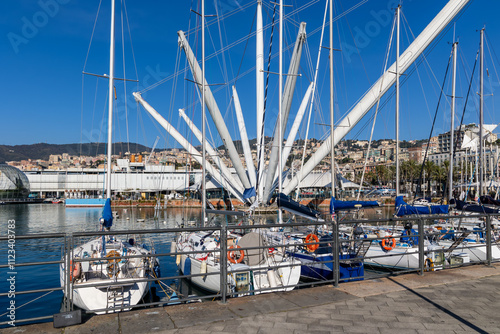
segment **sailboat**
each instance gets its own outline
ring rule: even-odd
[[[157,277],[159,273],[159,265],[152,251],[137,245],[135,239],[122,240],[112,235],[108,234],[95,238],[67,252],[64,256],[60,268],[60,282],[64,292],[66,300],[72,301],[75,305],[85,310],[101,314],[130,310],[133,306],[138,304],[147,291],[150,283],[146,279],[152,276],[153,271]],[[106,187],[107,197],[100,221],[100,231],[109,231],[113,223],[113,214],[111,210],[111,173],[112,135],[114,60],[114,34],[115,0],[111,0],[111,31],[110,54],[109,95],[108,126],[108,141]]]
[[[224,269],[228,271],[226,292],[241,295],[251,291],[256,294],[265,292],[286,291],[294,289],[300,278],[300,261],[289,259],[278,252],[270,251],[262,235],[254,232],[241,235],[229,231],[225,237],[227,249],[227,261],[223,262],[221,254],[222,249],[220,232],[218,230],[201,232],[181,232],[175,242],[176,251],[180,253],[176,262],[183,274],[188,275],[191,282],[208,291],[218,293],[221,289],[221,274]],[[205,225],[206,207],[205,169],[207,165],[205,154],[206,145],[205,128],[205,78],[204,35],[205,28],[204,1],[202,1],[201,23],[202,27],[202,66],[201,73],[194,73],[195,81],[202,81],[200,87],[202,99],[202,181],[202,221]],[[243,196],[246,200],[255,195],[255,190],[246,186]],[[201,74],[201,80],[196,78]],[[184,34],[179,32],[180,37]],[[201,276],[196,274],[207,274]]]

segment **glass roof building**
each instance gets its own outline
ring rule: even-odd
[[[22,200],[27,199],[30,193],[30,184],[28,179],[26,175],[20,170],[14,167],[4,164],[0,164],[0,201],[11,201]]]

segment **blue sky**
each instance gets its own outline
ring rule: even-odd
[[[0,134],[0,144],[15,145],[43,142],[59,144],[107,140],[105,119],[107,80],[82,75],[82,71],[100,74],[109,73],[109,27],[110,1],[103,0],[93,33],[94,22],[99,5],[99,0],[17,0],[0,2],[2,47],[2,130]],[[139,80],[138,84],[117,82],[116,112],[114,141],[130,141],[152,146],[157,136],[161,138],[158,147],[176,146],[173,140],[132,100],[131,92],[144,89],[162,79],[169,79],[143,94],[144,98],[183,134],[196,145],[176,111],[182,107],[200,128],[201,111],[189,72],[172,75],[186,66],[184,54],[179,52],[176,31],[194,29],[198,17],[190,9],[198,10],[198,1],[126,1],[128,23],[125,19],[122,40],[121,1],[117,0],[116,37],[116,76]],[[459,57],[457,71],[457,96],[465,97],[469,78],[479,43],[479,30],[485,25],[488,41],[486,49],[485,109],[485,123],[500,122],[494,111],[499,102],[496,92],[498,88],[500,23],[498,19],[500,5],[497,1],[473,0],[454,25],[434,43],[432,52],[425,52],[427,58],[408,79],[401,91],[401,140],[428,138],[429,133],[450,52],[454,32],[459,41]],[[334,25],[334,45],[343,51],[335,53],[335,116],[337,121],[375,81],[382,71],[396,1],[370,0],[366,2],[349,0],[335,0],[336,17],[359,3],[359,7],[337,20]],[[206,56],[237,41],[241,42],[207,61],[207,81],[212,84],[226,83],[255,66],[255,37],[245,37],[251,32],[256,6],[253,0],[225,0],[216,2],[206,1],[206,14],[217,14],[225,19],[207,27]],[[312,76],[318,52],[321,25],[325,5],[323,1],[287,1],[286,13],[296,11],[285,23],[285,46],[295,42],[299,22],[306,22],[308,35],[291,112],[291,123]],[[448,1],[442,0],[404,0],[401,51],[412,41],[409,30],[418,35]],[[323,123],[329,123],[328,98],[328,65],[327,52],[323,50],[317,86],[321,104],[313,112],[310,136],[321,138],[327,132]],[[255,70],[239,78],[236,82],[250,138],[255,138]],[[216,100],[234,139],[239,139],[229,85],[212,86]],[[394,101],[392,97],[380,111],[375,130],[375,138],[394,138]],[[272,135],[278,107],[278,81],[276,75],[270,75],[266,135]],[[450,130],[449,97],[442,104],[437,119],[435,134]],[[368,119],[371,111],[346,138],[368,140],[371,124]],[[472,90],[474,97],[464,119],[465,123],[478,122],[477,103],[478,80],[475,78]],[[189,35],[190,45],[200,58],[200,35],[193,30]],[[266,0],[264,16],[264,25],[271,23],[272,7]],[[209,118],[210,137],[218,145],[222,144]],[[265,59],[269,51],[270,28],[265,31]],[[278,32],[275,31],[272,54],[278,51]],[[288,67],[290,51],[284,51],[284,72]],[[464,101],[464,97],[457,100],[457,112],[461,115]],[[271,61],[271,71],[278,72],[278,57]],[[451,95],[451,77],[444,88],[446,94]],[[305,138],[305,120],[298,137]],[[395,50],[391,51],[389,63],[395,61]],[[329,43],[325,34],[324,46]]]

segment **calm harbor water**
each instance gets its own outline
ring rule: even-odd
[[[23,204],[19,205],[0,205],[0,223],[1,235],[8,235],[8,222],[14,220],[15,224],[14,232],[16,236],[52,233],[87,232],[97,231],[99,219],[101,215],[102,208],[67,208],[63,205],[49,204]],[[60,261],[63,248],[63,239],[59,238],[26,240],[15,239],[15,291],[23,291],[41,289],[56,288],[60,286],[58,264],[31,266],[18,266],[22,263],[48,261]],[[114,221],[112,230],[121,231],[144,229],[153,229],[174,228],[185,222],[200,222],[202,212],[198,209],[173,208],[159,211],[156,216],[154,208],[116,208],[118,216]],[[51,316],[60,311],[63,294],[61,290],[50,293],[40,293],[16,295],[16,319],[22,319],[32,317]],[[151,234],[144,237],[154,245],[156,253],[169,253],[174,234]],[[177,269],[174,257],[162,257],[160,260],[162,276],[174,276]],[[9,274],[9,268],[1,268],[0,293],[6,293],[10,290]],[[378,210],[367,210],[364,218],[387,216],[394,209],[385,207]],[[9,321],[6,314],[10,299],[6,296],[0,298],[0,322]],[[199,293],[190,286],[183,283],[173,281],[166,284],[175,284],[182,294],[189,295]],[[5,265],[8,261],[8,243],[3,240],[0,244],[0,264]],[[238,217],[228,216],[217,216],[212,218],[217,223],[238,224]],[[276,222],[276,215],[265,216],[263,220],[272,223]]]

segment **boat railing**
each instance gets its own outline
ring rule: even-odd
[[[472,216],[429,216],[366,220],[335,221],[330,218],[322,222],[290,222],[286,224],[255,224],[249,219],[248,224],[200,227],[194,226],[175,228],[46,234],[16,235],[18,257],[14,266],[10,268],[8,263],[0,264],[0,270],[7,274],[13,270],[17,273],[15,294],[18,307],[15,324],[52,320],[53,314],[38,314],[34,318],[33,313],[23,312],[29,308],[19,304],[30,296],[37,299],[41,294],[56,293],[63,301],[61,309],[55,311],[68,312],[74,310],[73,298],[79,289],[96,287],[102,290],[117,289],[125,284],[136,284],[143,282],[157,286],[158,295],[149,294],[137,305],[111,307],[86,312],[110,312],[140,308],[192,302],[201,299],[209,300],[218,299],[223,303],[232,297],[296,288],[306,288],[323,284],[337,286],[341,283],[354,280],[366,280],[408,273],[424,275],[426,271],[440,270],[474,264],[490,265],[500,259],[496,254],[500,252],[499,241],[494,237],[499,233],[498,224],[492,224],[500,215],[485,215],[479,214]],[[300,254],[315,254],[316,249],[320,250],[315,263],[332,268],[332,275],[319,281],[302,280],[297,284],[290,284],[285,277],[277,277],[282,280],[280,287],[271,286],[258,289],[253,286],[239,287],[234,283],[249,271],[248,267],[219,265],[217,270],[209,271],[203,270],[184,272],[172,268],[180,264],[180,257],[196,257],[200,249],[185,249],[181,251],[174,247],[169,247],[181,233],[215,232],[219,235],[218,248],[205,250],[207,258],[212,258],[216,264],[229,263],[228,234],[256,232],[270,237],[260,245],[239,247],[246,254],[252,251],[263,254],[266,262],[261,265],[266,270],[284,271],[287,267],[305,266],[300,261]],[[74,251],[76,246],[89,239],[103,236],[121,238],[126,241],[130,235],[138,239],[150,237],[164,242],[156,242],[155,251],[147,254],[121,254],[115,257],[76,257]],[[157,258],[163,269],[161,275],[146,266],[147,276],[125,273],[122,280],[113,277],[106,282],[86,271],[85,284],[75,284],[71,271],[77,263],[102,261],[105,265],[112,260],[142,263],[150,261]],[[219,292],[206,292],[202,295],[193,296],[183,291],[176,291],[177,296],[172,300],[172,284],[179,286],[188,279],[198,278],[206,280],[212,277],[220,280]],[[451,244],[464,233],[459,224],[460,220],[465,218],[469,221],[474,218],[478,223],[472,232],[479,235],[482,242],[472,243],[463,243],[451,250]],[[395,259],[414,257],[418,263],[417,267],[377,269],[371,265],[378,259]],[[47,288],[39,289],[33,287],[33,277],[28,274],[40,266],[55,275],[49,280],[54,283]],[[366,247],[381,249],[382,240],[395,239],[396,244],[405,245],[405,253],[398,253],[393,250],[370,255]],[[65,256],[60,256],[55,250],[52,258],[37,253],[37,244],[46,244],[49,238],[52,246],[57,243]],[[480,258],[471,257],[469,262],[452,261],[452,253],[483,251],[484,256]],[[64,268],[63,287],[59,283],[59,266]],[[8,243],[9,237],[4,235],[0,237],[0,248]],[[9,292],[1,291],[0,300],[9,300]],[[412,229],[411,235],[400,235],[405,226]],[[305,240],[308,234],[318,234],[318,239]],[[350,272],[350,276],[340,276],[341,268]],[[390,231],[386,235],[371,233],[377,230]],[[26,249],[31,249],[28,257],[21,256]],[[445,237],[450,240],[446,244],[438,245]],[[442,225],[451,227],[438,230],[435,226]],[[358,270],[360,266],[364,268],[364,273]],[[9,321],[3,321],[0,325],[6,325]],[[69,297],[64,300],[62,292]],[[25,248],[24,242],[31,247]]]

